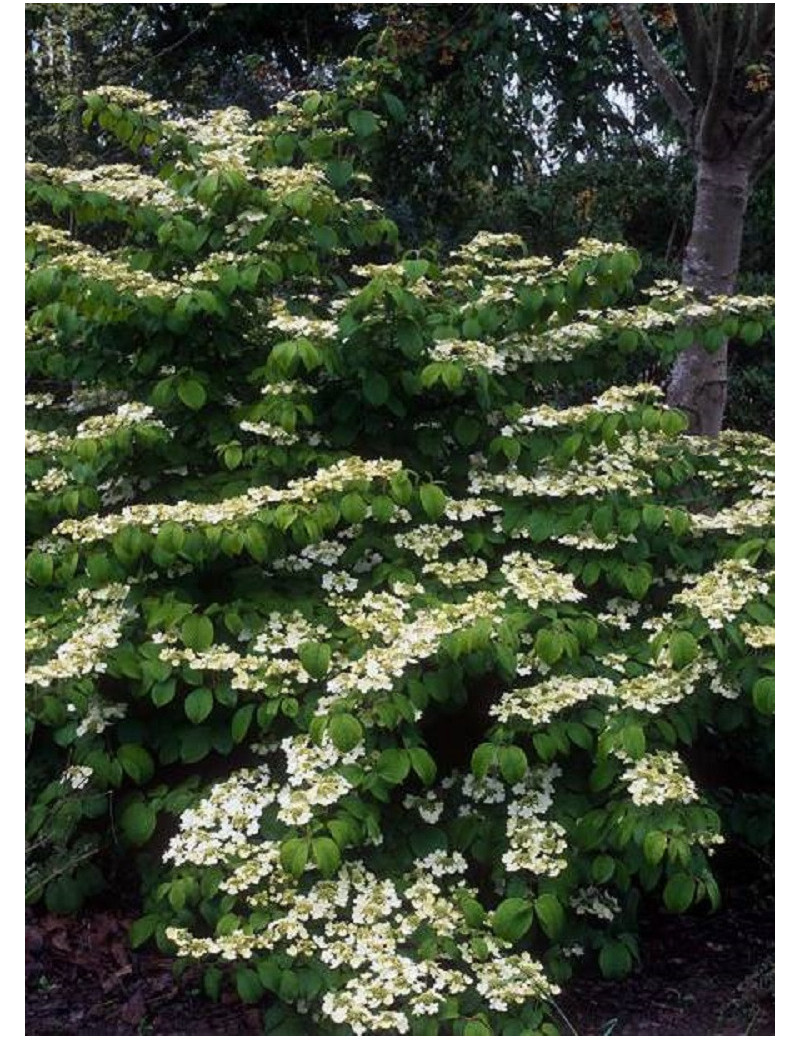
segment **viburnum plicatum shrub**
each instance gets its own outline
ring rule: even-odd
[[[116,161],[81,171],[30,166],[28,245],[28,741],[30,761],[30,894],[61,912],[103,885],[101,849],[137,849],[147,907],[132,936],[205,963],[205,987],[213,996],[230,973],[243,1001],[271,1000],[265,1029],[352,1033],[556,1033],[553,999],[581,956],[597,957],[605,975],[623,975],[636,959],[636,914],[641,892],[659,892],[670,911],[720,900],[709,857],[722,839],[720,817],[685,758],[700,735],[742,732],[768,746],[773,706],[772,443],[752,433],[693,439],[654,385],[614,386],[614,376],[637,349],[669,356],[699,337],[711,350],[734,333],[754,343],[771,324],[771,299],[696,299],[684,288],[661,282],[631,304],[637,256],[624,246],[583,240],[559,260],[527,256],[516,236],[480,234],[448,257],[401,254],[393,225],[370,199],[363,168],[386,120],[403,116],[386,68],[350,62],[331,91],[299,94],[261,123],[232,108],[189,119],[132,90],[105,87],[85,98],[85,121]]]

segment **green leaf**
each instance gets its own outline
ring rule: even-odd
[[[554,894],[546,893],[539,896],[534,902],[535,913],[541,927],[547,937],[553,940],[557,939],[562,932],[565,922],[565,915],[560,902]]]
[[[204,721],[212,711],[214,700],[212,690],[204,687],[193,689],[187,696],[184,703],[184,710],[187,717],[193,724],[198,724]]]
[[[771,677],[761,677],[754,685],[752,691],[752,697],[753,703],[759,713],[769,716],[775,714],[775,680]]]
[[[435,781],[437,771],[435,762],[427,750],[418,747],[408,749],[408,753],[412,768],[424,785],[429,786]]]
[[[519,746],[512,745],[500,747],[498,754],[498,760],[500,772],[506,782],[510,784],[515,784],[522,780],[528,769],[528,762],[524,751]]]
[[[444,512],[447,501],[447,497],[443,491],[438,486],[431,484],[424,484],[419,489],[419,496],[423,509],[428,517],[433,520],[439,519]]]
[[[337,160],[327,163],[326,172],[328,179],[335,189],[339,189],[345,186],[352,176],[354,171],[353,165],[350,161],[344,160]]]
[[[643,853],[646,862],[651,865],[656,865],[662,860],[667,846],[667,836],[661,831],[654,830],[647,833],[643,842]]]
[[[363,382],[363,390],[364,396],[368,403],[376,407],[383,405],[389,399],[390,393],[389,383],[384,376],[377,372],[370,372],[365,378]]]
[[[490,769],[496,762],[498,748],[494,744],[486,743],[481,743],[473,752],[471,759],[471,770],[476,779],[481,780],[487,776]]]
[[[492,916],[492,928],[495,934],[501,938],[511,942],[515,942],[528,932],[533,921],[534,908],[529,901],[519,898],[509,898],[500,903]]]
[[[327,674],[331,658],[331,648],[326,644],[318,642],[308,642],[300,645],[298,652],[299,659],[304,669],[312,678],[319,679]]]
[[[346,713],[332,715],[328,724],[328,733],[335,747],[343,753],[351,752],[363,739],[363,728],[360,722],[352,714]]]
[[[468,1019],[464,1028],[464,1035],[479,1035],[494,1036],[494,1032],[487,1022],[479,1018]]]
[[[159,920],[158,916],[153,914],[143,916],[132,923],[129,929],[129,937],[132,947],[135,949],[141,946],[153,935]]]
[[[624,749],[632,758],[637,760],[644,755],[646,748],[646,740],[643,728],[637,724],[631,724],[624,727],[621,734],[622,744]]]
[[[631,952],[622,941],[612,940],[607,942],[602,946],[599,956],[599,963],[601,971],[604,977],[612,979],[618,979],[627,975],[631,970],[633,963]]]
[[[479,437],[482,426],[479,420],[471,416],[461,415],[456,418],[453,428],[453,431],[457,441],[464,447],[469,447],[475,444]]]
[[[745,321],[739,329],[738,338],[742,340],[746,345],[751,346],[761,340],[764,334],[764,327],[759,321]]]
[[[401,122],[405,119],[406,113],[405,107],[400,99],[394,94],[385,90],[382,94],[382,99],[391,118],[397,122]]]
[[[309,843],[307,839],[294,837],[283,842],[280,848],[280,858],[281,864],[286,872],[295,877],[300,877],[305,870],[309,856]]]
[[[355,492],[351,492],[344,496],[340,503],[340,509],[342,517],[348,524],[354,524],[362,522],[367,514],[367,505],[362,496]]]
[[[150,754],[144,747],[134,744],[122,744],[117,753],[117,758],[123,769],[134,782],[141,785],[151,779],[155,770],[153,760]]]
[[[335,841],[327,837],[319,837],[312,840],[313,859],[324,876],[331,876],[338,868],[341,862],[341,856],[339,848]]]
[[[119,822],[122,832],[130,843],[136,845],[144,845],[152,835],[156,826],[156,812],[149,803],[139,800],[129,804],[120,815]]]
[[[664,507],[647,504],[642,508],[642,519],[646,528],[651,531],[655,531],[663,525],[666,514]]]
[[[560,659],[564,651],[564,643],[562,637],[556,632],[550,629],[542,629],[537,633],[534,645],[535,652],[538,657],[548,665],[553,665]]]
[[[239,708],[234,714],[231,723],[231,735],[234,743],[240,743],[246,735],[250,726],[255,710],[255,705],[251,704],[247,704]]]
[[[678,631],[671,636],[669,646],[671,661],[674,669],[680,670],[686,667],[696,659],[699,653],[699,646],[693,635],[686,631]]]
[[[153,703],[156,707],[162,707],[171,702],[174,698],[176,687],[176,683],[175,679],[169,679],[162,682],[158,682],[153,685],[150,691],[150,696]]]
[[[675,913],[680,913],[686,910],[693,903],[695,892],[695,879],[684,873],[676,873],[669,878],[663,892],[663,903],[669,911]]]
[[[599,884],[602,884],[610,880],[614,873],[616,864],[613,858],[605,854],[601,854],[593,859],[591,871],[593,880]]]
[[[210,619],[202,615],[191,615],[183,621],[181,628],[181,638],[188,648],[199,652],[206,650],[214,643],[214,628]]]
[[[178,388],[178,395],[181,401],[189,408],[196,411],[200,409],[205,403],[207,399],[206,391],[203,385],[195,379],[189,379],[180,381]]]
[[[47,554],[39,552],[32,552],[26,560],[25,569],[26,578],[35,585],[40,586],[46,586],[52,581],[54,568],[54,562],[53,557]]]
[[[350,127],[358,137],[365,138],[375,133],[378,127],[378,120],[374,113],[368,110],[354,109],[348,113],[348,123]]]
[[[396,785],[402,782],[409,773],[411,764],[408,752],[402,749],[391,748],[383,751],[378,758],[376,768],[377,774],[388,783]]]
[[[256,971],[252,969],[244,967],[240,967],[236,969],[236,986],[239,997],[245,1003],[257,1003],[262,997],[264,990]]]

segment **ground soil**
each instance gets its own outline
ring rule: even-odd
[[[559,1004],[564,1035],[687,1036],[774,1036],[773,984],[773,904],[763,881],[726,889],[726,905],[717,913],[672,917],[653,908],[645,914],[641,929],[641,964],[632,976],[621,982],[609,982],[590,974],[572,980]],[[241,1005],[231,993],[215,1005],[200,993],[197,975],[188,974],[177,982],[173,976],[171,959],[151,950],[131,951],[125,938],[131,915],[105,910],[66,919],[29,909],[27,920],[26,976],[27,980],[26,1035],[145,1035],[236,1036],[261,1034],[260,1011]]]

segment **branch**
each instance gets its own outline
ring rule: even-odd
[[[774,49],[775,4],[755,4],[756,10],[755,23],[748,49],[748,56],[755,60],[763,58],[765,51]]]
[[[635,4],[617,4],[617,11],[631,43],[645,69],[654,81],[673,114],[685,131],[691,141],[694,104],[672,70],[659,53],[649,35]]]
[[[704,99],[707,95],[710,87],[711,77],[710,46],[707,24],[699,5],[686,3],[673,4],[673,9],[685,48],[690,79]]]
[[[768,98],[759,112],[748,124],[742,136],[740,144],[743,151],[753,150],[762,155],[764,143],[769,140],[770,127],[774,135],[775,105],[775,96],[773,92]]]
[[[713,78],[711,88],[703,114],[700,128],[699,139],[701,147],[709,147],[713,142],[715,130],[730,97],[736,60],[736,46],[738,31],[736,4],[718,4],[715,31],[715,50]]]

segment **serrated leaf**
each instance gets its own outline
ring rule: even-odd
[[[471,758],[471,770],[476,779],[481,780],[486,777],[490,769],[495,763],[497,755],[497,746],[487,743],[481,743],[473,752]]]
[[[775,680],[770,677],[761,677],[754,685],[752,691],[752,697],[753,703],[759,713],[769,716],[775,714]]]
[[[247,704],[237,709],[232,718],[231,723],[231,735],[234,743],[240,743],[246,735],[250,726],[255,710],[255,705],[251,704]]]
[[[655,830],[647,833],[643,842],[643,852],[646,862],[652,865],[658,864],[662,859],[667,847],[667,837],[663,832]]]
[[[205,651],[214,643],[214,628],[210,619],[201,615],[191,615],[183,621],[181,628],[181,637],[186,646],[195,651]]]
[[[686,631],[678,631],[671,636],[669,645],[670,657],[673,668],[680,670],[686,667],[696,659],[699,653],[699,647],[697,641],[692,634]]]
[[[189,408],[196,411],[203,407],[207,399],[206,391],[202,384],[196,380],[191,379],[181,381],[178,385],[178,395],[181,401]]]
[[[129,804],[120,815],[119,822],[122,832],[130,843],[136,845],[144,845],[152,835],[156,826],[156,812],[149,803],[142,801],[136,801]]]
[[[424,785],[429,786],[435,781],[437,771],[435,762],[427,750],[418,747],[408,749],[408,753],[411,763],[412,768]]]
[[[319,679],[327,674],[331,658],[331,649],[327,644],[316,642],[308,642],[300,645],[298,652],[299,659],[304,669],[312,678]]]
[[[610,880],[614,873],[616,864],[613,858],[604,854],[595,857],[592,863],[591,871],[593,880],[599,884],[602,884]]]
[[[694,878],[684,873],[676,873],[671,876],[665,886],[663,894],[663,902],[667,909],[674,913],[680,913],[686,910],[693,903],[695,892],[695,882]]]
[[[312,855],[314,861],[324,876],[331,876],[338,868],[341,862],[341,854],[338,846],[332,838],[324,837],[313,838],[312,845]]]
[[[428,517],[433,520],[439,519],[444,512],[446,505],[447,497],[443,491],[438,486],[431,484],[424,484],[419,489],[419,496],[423,509]]]
[[[563,930],[565,922],[565,917],[562,905],[556,896],[551,893],[543,893],[534,902],[534,907],[537,919],[546,936],[552,940],[556,940]]]
[[[384,376],[377,372],[371,372],[364,379],[362,386],[364,396],[368,403],[376,407],[383,405],[389,399],[390,393],[389,383]]]
[[[403,749],[392,748],[382,751],[377,761],[376,768],[377,774],[388,783],[396,785],[402,782],[407,776],[410,770],[411,765],[409,753]]]
[[[607,941],[602,947],[599,956],[599,964],[604,977],[614,979],[622,978],[630,972],[633,964],[633,959],[629,949],[624,943],[616,940]]]
[[[280,849],[280,860],[283,867],[288,873],[295,877],[300,877],[306,868],[309,856],[309,841],[304,838],[290,838],[282,843]]]
[[[187,717],[193,724],[198,724],[204,721],[212,711],[214,700],[212,690],[204,687],[193,689],[187,696],[184,703],[184,710]]]
[[[135,949],[143,945],[153,934],[159,919],[156,915],[145,915],[132,923],[129,929],[129,937],[132,947]]]
[[[129,777],[137,784],[144,784],[153,776],[155,769],[152,757],[148,751],[142,746],[130,743],[121,745],[117,753],[118,760]]]
[[[506,782],[510,784],[515,784],[522,780],[528,769],[528,762],[524,751],[519,746],[512,745],[501,747],[498,752],[498,761],[500,772]]]
[[[528,900],[517,898],[509,898],[500,903],[492,916],[492,929],[496,935],[511,942],[515,942],[525,935],[530,928],[533,921],[534,908]]]
[[[360,722],[352,714],[346,713],[334,714],[330,719],[327,727],[330,738],[336,748],[344,754],[352,750],[363,740],[363,728]]]

